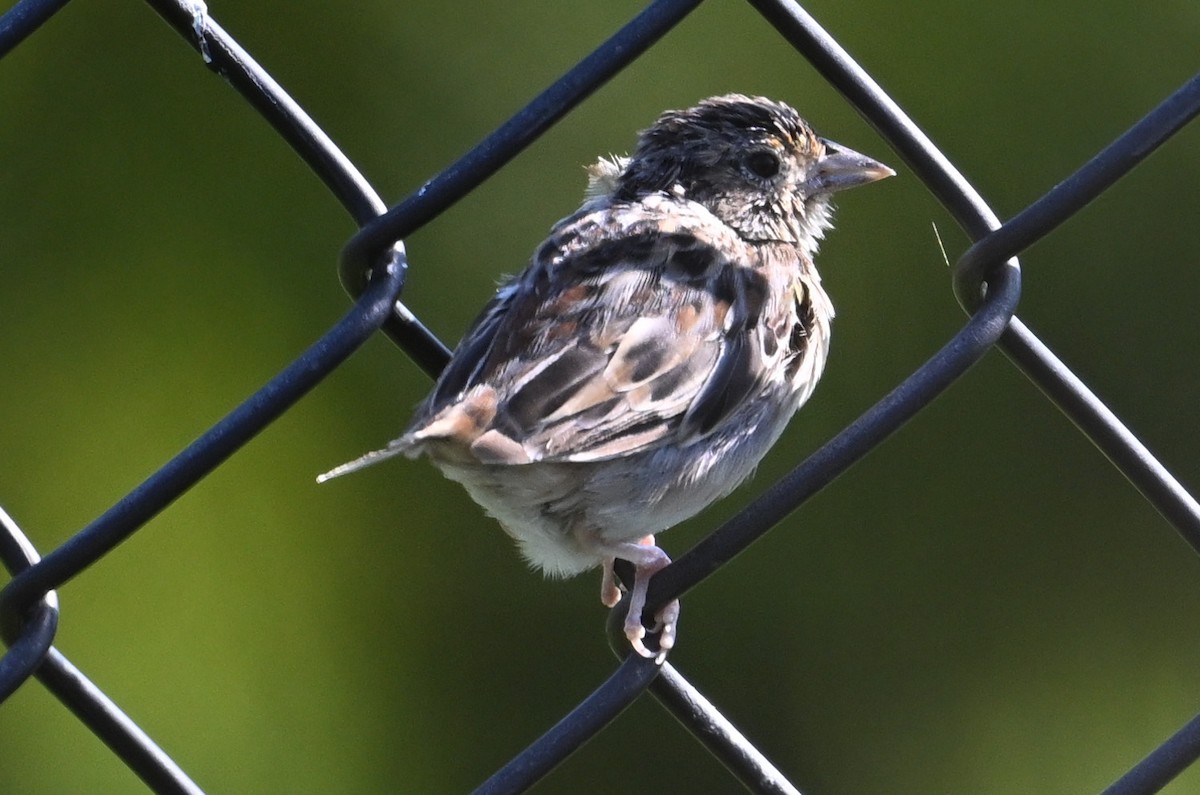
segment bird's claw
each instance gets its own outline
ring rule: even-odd
[[[653,658],[657,664],[662,664],[675,644],[680,607],[678,600],[672,600],[655,615],[655,626],[651,632],[657,635],[657,650],[652,650],[646,646],[644,642],[647,632],[641,621],[641,609],[635,615],[632,602],[625,622],[624,632],[635,652],[646,658]]]

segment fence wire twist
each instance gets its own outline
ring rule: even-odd
[[[700,0],[657,0],[462,158],[391,209],[315,123],[209,15],[200,1],[147,1],[248,101],[305,160],[361,227],[342,250],[341,281],[356,300],[354,308],[299,358],[123,499],[42,559],[13,519],[0,510],[0,558],[13,576],[0,593],[0,629],[9,649],[0,660],[0,702],[31,677],[36,677],[156,792],[201,793],[200,788],[100,690],[52,646],[59,619],[55,590],[109,552],[268,425],[350,356],[374,332],[381,329],[431,376],[441,369],[450,353],[399,300],[408,266],[402,241],[493,174],[697,7]],[[652,579],[649,612],[693,588],[868,452],[951,384],[995,345],[1091,440],[1194,549],[1200,552],[1200,506],[1095,395],[1013,314],[1021,291],[1017,254],[1056,228],[1134,167],[1200,112],[1200,76],[1195,77],[1054,189],[1003,224],[951,163],[865,72],[797,3],[784,0],[749,1],[876,129],[975,241],[953,268],[953,291],[970,316],[961,329],[907,379],[762,495]],[[758,793],[796,793],[795,787],[674,668],[631,655],[619,632],[612,647],[625,658],[611,676],[555,726],[478,788],[479,793],[522,792],[537,781],[647,690],[748,788]],[[1108,795],[1156,792],[1200,756],[1200,720],[1196,716],[1104,791]],[[0,58],[63,7],[67,0],[21,0],[0,18]]]

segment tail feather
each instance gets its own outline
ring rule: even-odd
[[[365,468],[385,460],[404,453],[410,448],[408,444],[400,444],[398,440],[385,448],[373,451],[349,462],[340,465],[320,475],[315,479],[318,484]]]

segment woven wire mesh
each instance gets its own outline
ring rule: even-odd
[[[299,153],[362,228],[343,248],[340,272],[343,283],[356,298],[356,306],[311,348],[184,451],[80,532],[39,554],[13,519],[4,514],[0,552],[14,579],[0,592],[0,613],[8,649],[0,664],[0,697],[7,697],[35,676],[157,792],[200,791],[188,776],[52,646],[59,622],[56,589],[102,558],[294,405],[380,328],[430,374],[445,362],[447,350],[408,309],[392,309],[408,275],[408,258],[402,242],[501,168],[658,40],[699,3],[654,2],[486,140],[391,209],[312,121],[198,4],[153,2],[153,6]],[[1200,112],[1200,78],[1189,81],[1076,172],[1002,225],[983,200],[920,130],[800,7],[792,3],[754,2],[754,6],[884,138],[975,242],[954,264],[953,279],[957,298],[973,313],[932,356],[886,396],[662,572],[652,583],[651,603],[660,603],[701,583],[920,411],[993,347],[998,347],[1075,423],[1193,548],[1200,548],[1200,510],[1186,491],[1014,315],[1021,275],[1013,257],[1050,233],[1137,165]],[[627,658],[587,699],[480,788],[489,792],[522,792],[590,738],[647,689],[753,792],[797,791],[669,662],[661,671],[640,658]],[[1200,720],[1192,720],[1121,778],[1108,792],[1155,792],[1200,755]],[[24,2],[0,19],[0,56],[5,55],[65,3]]]

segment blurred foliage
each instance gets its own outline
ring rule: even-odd
[[[1099,790],[1200,709],[1200,564],[1173,532],[997,352],[915,420],[686,600],[676,662],[806,793],[1073,793]],[[461,792],[470,789],[559,718],[611,670],[595,576],[554,583],[528,573],[502,533],[426,463],[395,462],[318,489],[312,476],[396,435],[429,383],[390,343],[379,337],[264,433],[115,552],[63,588],[59,646],[210,792]],[[0,501],[45,552],[86,524],[283,367],[348,309],[333,263],[353,224],[282,141],[144,5],[79,1],[0,63],[0,362]],[[968,241],[875,134],[747,5],[712,1],[477,191],[408,240],[413,275],[405,300],[447,341],[455,340],[501,274],[519,269],[551,223],[577,205],[587,161],[626,148],[659,111],[732,90],[790,100],[826,135],[899,166],[900,177],[847,197],[819,264],[839,310],[833,356],[823,386],[748,487],[663,539],[678,554],[903,379],[962,324],[931,223],[956,259]],[[873,73],[1004,216],[1023,208],[1145,113],[1195,71],[1200,6],[1189,2],[817,3],[809,9]],[[213,14],[323,125],[389,201],[397,201],[482,138],[640,9],[638,2],[445,4],[361,1],[332,6],[263,1],[209,5]],[[1022,315],[1192,489],[1200,485],[1196,297],[1200,292],[1200,132],[1192,128],[1026,256]],[[732,779],[647,698],[540,784],[536,792],[609,792],[631,783],[658,792],[736,792]],[[35,682],[0,707],[0,792],[140,792],[138,780]],[[1166,792],[1200,792],[1200,771],[1190,771]]]

